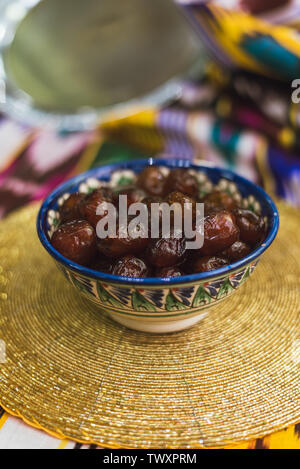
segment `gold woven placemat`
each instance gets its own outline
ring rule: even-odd
[[[111,447],[182,447],[217,446],[265,435],[300,420],[300,247],[299,212],[280,204],[281,228],[277,239],[262,259],[254,275],[230,298],[211,310],[204,320],[189,330],[168,335],[149,335],[120,327],[92,304],[81,298],[66,281],[39,243],[35,230],[35,219],[38,207],[34,205],[12,215],[0,224],[0,338],[6,341],[7,361],[0,366],[0,402],[9,412],[19,415],[28,422],[59,436]]]

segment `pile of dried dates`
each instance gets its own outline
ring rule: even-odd
[[[51,241],[54,248],[71,261],[98,271],[126,277],[175,277],[193,273],[210,271],[230,264],[246,256],[264,240],[266,235],[266,225],[262,217],[252,211],[241,208],[233,197],[226,192],[216,190],[199,199],[199,184],[194,174],[186,169],[173,169],[166,175],[160,167],[148,166],[139,174],[135,185],[112,188],[107,187],[96,189],[91,194],[72,193],[60,208],[60,224],[52,236]],[[200,249],[187,249],[185,236],[171,229],[168,237],[159,235],[154,238],[150,236],[148,226],[146,229],[149,236],[119,236],[124,227],[117,224],[117,231],[112,235],[99,239],[96,231],[97,223],[106,215],[105,210],[97,215],[97,207],[101,204],[113,204],[116,208],[116,215],[118,219],[119,195],[127,195],[127,209],[132,204],[137,202],[145,204],[150,214],[151,204],[164,202],[182,207],[186,204],[193,208],[198,201],[204,203],[204,242]]]

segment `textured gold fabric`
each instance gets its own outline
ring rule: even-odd
[[[84,300],[67,282],[39,243],[35,229],[35,222],[38,206],[33,205],[14,213],[0,224],[0,338],[6,342],[6,363],[0,365],[0,400],[5,409],[58,436],[110,447],[179,447],[220,446],[265,435],[300,421],[300,251],[299,212],[279,203],[281,225],[277,239],[261,260],[253,276],[236,293],[210,311],[203,321],[189,330],[168,335],[150,335],[129,330],[116,324],[90,302]]]

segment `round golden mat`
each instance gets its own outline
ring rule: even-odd
[[[148,335],[121,327],[83,298],[68,284],[39,243],[35,230],[36,204],[15,213],[0,224],[0,338],[6,342],[7,361],[0,366],[0,402],[9,412],[19,415],[27,421],[59,436],[109,447],[186,447],[217,446],[265,435],[300,420],[300,247],[299,212],[280,204],[281,226],[278,238],[262,259],[255,273],[240,290],[211,311],[203,321],[189,330],[168,335]]]

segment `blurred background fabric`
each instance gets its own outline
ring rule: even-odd
[[[30,201],[43,199],[55,186],[76,173],[84,171],[96,165],[133,158],[152,156],[176,157],[228,167],[257,183],[263,185],[268,192],[278,195],[294,206],[300,206],[300,139],[298,129],[300,124],[299,105],[292,104],[290,84],[270,79],[243,70],[227,71],[212,63],[208,66],[207,73],[198,82],[186,83],[181,98],[162,109],[149,108],[127,117],[110,116],[97,130],[83,133],[63,133],[42,129],[32,129],[2,116],[0,122],[0,217]]]

